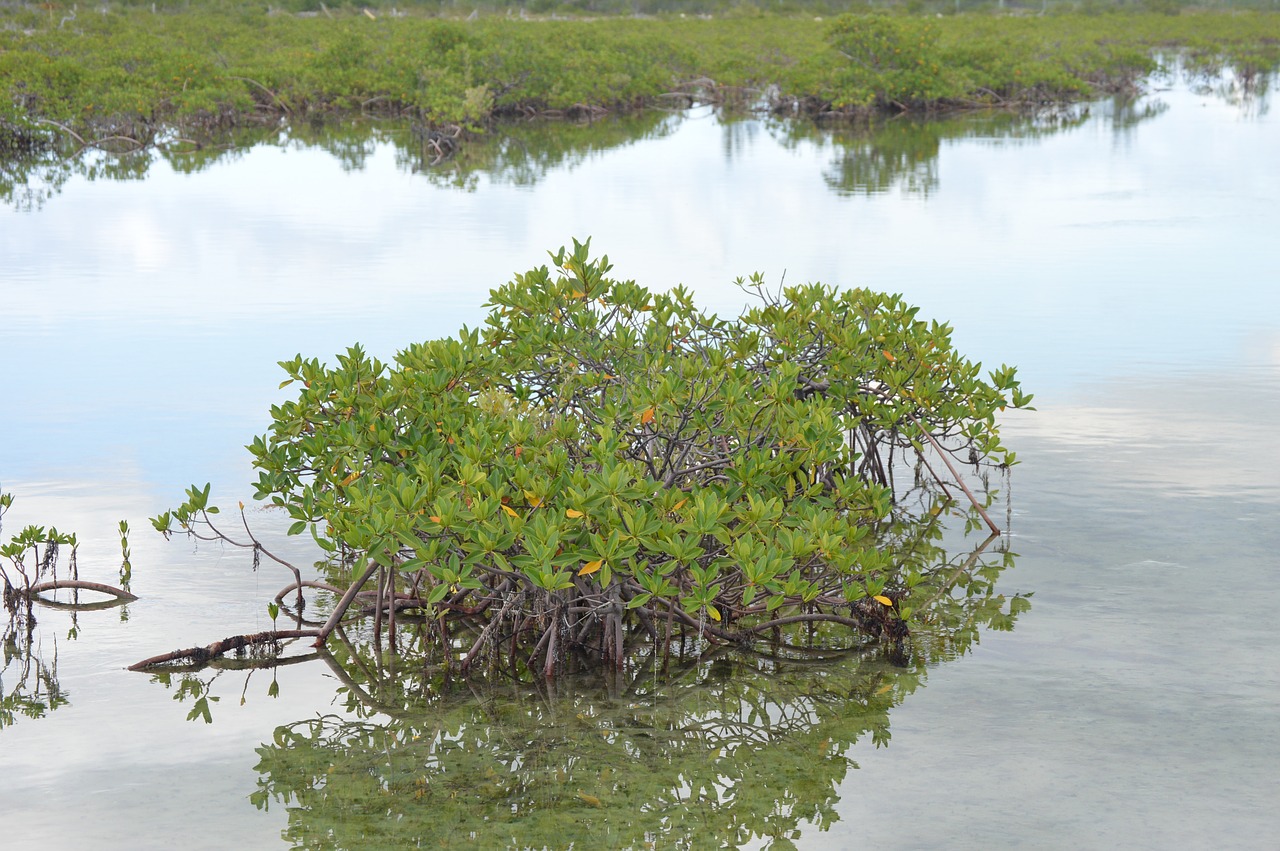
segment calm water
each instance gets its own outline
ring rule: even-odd
[[[694,843],[822,847],[1273,847],[1280,828],[1275,779],[1280,759],[1280,444],[1273,432],[1280,415],[1280,122],[1259,103],[1171,86],[1133,105],[1102,104],[1033,122],[989,115],[923,126],[892,122],[870,137],[690,113],[598,129],[529,130],[492,157],[425,170],[396,128],[275,140],[209,162],[155,161],[140,181],[71,176],[36,209],[0,208],[0,338],[3,348],[0,484],[18,500],[4,521],[6,536],[31,521],[79,532],[81,576],[113,582],[120,562],[116,523],[130,520],[135,604],[102,613],[41,612],[34,655],[66,693],[66,705],[0,729],[1,815],[8,847],[246,847],[404,844],[394,825],[458,846],[542,841],[615,844],[693,835]],[[214,723],[186,720],[192,701],[124,666],[154,653],[270,626],[264,605],[287,578],[238,554],[148,534],[146,518],[174,505],[187,483],[210,481],[223,504],[251,498],[247,440],[266,429],[268,405],[283,398],[275,362],[298,353],[325,358],[359,340],[377,355],[481,321],[487,291],[574,237],[590,236],[623,275],[658,289],[686,282],[705,303],[730,314],[742,305],[737,275],[892,289],[954,327],[959,348],[987,364],[1016,363],[1040,410],[1007,421],[1007,442],[1019,452],[1010,505],[1016,565],[999,580],[1003,593],[1035,592],[1013,632],[985,632],[967,655],[911,674],[849,664],[819,674],[735,675],[638,703],[613,684],[561,685],[562,693],[445,700],[400,720],[349,713],[335,671],[315,661],[270,672],[207,674]],[[501,773],[515,761],[561,774],[511,812]],[[23,687],[20,659],[3,670],[4,695]],[[653,755],[629,728],[668,731]],[[471,803],[441,810],[440,782]],[[698,786],[710,753],[720,779]],[[304,561],[312,554],[295,540],[280,544]]]

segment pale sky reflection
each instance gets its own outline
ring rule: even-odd
[[[1185,372],[1153,378],[1112,378],[1031,413],[1019,412],[1007,418],[1003,435],[1010,446],[1050,452],[1066,448],[1076,459],[1073,474],[1099,488],[1133,487],[1165,497],[1188,496],[1280,503],[1280,441],[1275,440],[1274,427],[1280,419],[1280,333],[1248,340],[1241,349],[1269,352],[1269,361],[1241,358],[1247,365],[1228,370]]]

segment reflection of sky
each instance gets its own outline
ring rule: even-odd
[[[0,211],[4,348],[17,355],[0,380],[0,392],[39,415],[9,418],[0,461],[5,477],[27,479],[60,467],[86,471],[129,458],[170,487],[224,461],[263,426],[279,375],[274,361],[299,353],[326,358],[356,340],[384,358],[409,341],[450,334],[462,323],[479,324],[487,291],[575,236],[591,235],[623,275],[658,289],[686,282],[714,309],[734,313],[745,299],[731,281],[758,269],[770,280],[820,281],[901,291],[927,315],[952,321],[960,348],[986,363],[1015,362],[1042,404],[1108,380],[1152,376],[1168,369],[1229,369],[1246,356],[1243,339],[1274,338],[1280,320],[1279,171],[1265,167],[1276,151],[1276,123],[1265,116],[1248,119],[1208,96],[1162,93],[1172,109],[1121,130],[1103,111],[1082,126],[1019,144],[984,138],[943,141],[937,168],[941,184],[927,201],[904,191],[844,198],[825,187],[831,147],[802,142],[788,149],[747,122],[726,127],[704,112],[680,122],[671,135],[588,156],[571,170],[551,172],[531,188],[480,182],[474,194],[440,188],[397,169],[392,148],[376,145],[362,170],[348,171],[324,151],[263,147],[188,177],[157,163],[146,182],[73,181],[37,214]]]
[[[132,452],[168,471],[185,453],[207,459],[206,436],[228,432],[237,445],[262,427],[278,374],[274,362],[299,352],[323,358],[357,340],[385,358],[403,344],[479,323],[487,290],[575,236],[591,235],[623,275],[660,289],[683,281],[718,311],[734,313],[744,300],[731,281],[758,269],[770,280],[815,281],[902,291],[928,315],[953,322],[961,349],[986,362],[1016,362],[1039,397],[1108,378],[1150,374],[1169,364],[1228,366],[1239,358],[1242,334],[1274,332],[1280,312],[1280,255],[1272,245],[1280,209],[1280,171],[1263,167],[1276,151],[1275,121],[1237,120],[1231,108],[1207,97],[1163,94],[1176,107],[1134,128],[1116,131],[1105,117],[1028,144],[966,138],[943,143],[938,165],[941,185],[928,201],[900,192],[870,197],[840,197],[821,178],[832,151],[805,142],[788,151],[768,134],[694,115],[668,136],[588,157],[573,170],[553,172],[532,188],[481,183],[474,194],[439,188],[396,169],[393,149],[379,145],[360,171],[348,172],[327,152],[264,147],[189,177],[157,164],[146,182],[73,181],[42,212],[0,211],[5,349],[22,355],[0,384],[6,399],[27,401],[43,415],[10,423],[1,457],[8,476],[25,478],[50,464],[94,465],[93,456]],[[178,478],[200,478],[201,462]]]
[[[1081,468],[1074,473],[1084,488],[1103,489],[1116,480],[1163,498],[1188,496],[1280,503],[1280,441],[1274,440],[1274,424],[1280,420],[1280,363],[1242,365],[1234,369],[1181,373],[1166,377],[1106,381],[1065,404],[1052,404],[1037,413],[1010,415],[1005,434],[1006,442],[1017,447],[1024,439],[1042,442],[1048,452],[1071,454],[1081,460]],[[1271,339],[1272,349],[1280,342],[1280,334]]]

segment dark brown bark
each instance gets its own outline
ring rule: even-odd
[[[306,630],[274,630],[251,634],[231,636],[203,647],[188,648],[154,656],[129,666],[128,671],[143,671],[161,667],[168,663],[185,659],[200,665],[228,652],[251,646],[271,644],[279,640],[317,636],[319,631],[312,629]]]

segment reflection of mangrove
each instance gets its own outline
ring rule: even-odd
[[[677,126],[678,118],[661,112],[645,112],[604,118],[590,122],[568,122],[545,119],[506,122],[498,125],[490,134],[452,147],[448,141],[432,138],[429,132],[421,128],[415,129],[411,144],[396,146],[397,162],[404,169],[426,175],[433,184],[474,191],[481,175],[494,183],[531,188],[551,172],[575,167],[594,155],[643,140],[665,137]]]
[[[1259,62],[1239,62],[1232,64],[1215,55],[1188,58],[1179,67],[1180,74],[1196,94],[1216,97],[1246,113],[1261,116],[1268,112],[1270,92],[1280,76],[1269,70]]]
[[[939,187],[938,157],[943,142],[970,139],[1002,142],[1033,142],[1082,125],[1091,118],[1105,121],[1118,131],[1127,130],[1163,112],[1166,106],[1158,102],[1118,98],[1106,101],[1025,112],[1004,111],[970,112],[932,118],[905,116],[889,121],[837,125],[783,120],[770,125],[773,134],[785,147],[793,149],[805,144],[815,145],[833,154],[823,177],[830,188],[842,195],[877,195],[895,190],[927,197]]]
[[[1008,600],[994,593],[995,578],[1012,560],[1008,556],[961,572],[969,578],[963,590],[937,599],[927,634],[912,636],[915,651],[907,664],[878,646],[822,651],[824,635],[816,635],[813,656],[719,648],[676,661],[664,673],[656,656],[622,671],[536,683],[534,688],[497,679],[460,684],[438,668],[423,667],[416,657],[380,658],[369,644],[342,640],[322,654],[340,681],[346,711],[282,726],[258,751],[258,788],[250,797],[258,807],[284,806],[288,813],[287,839],[298,846],[344,848],[465,843],[479,847],[636,846],[684,847],[705,837],[734,846],[762,839],[798,839],[802,830],[825,830],[836,820],[839,786],[856,763],[856,748],[890,743],[889,712],[926,681],[928,665],[964,654],[983,628],[1009,629],[1029,604],[1023,596]]]
[[[1095,104],[1093,110],[1100,120],[1104,121],[1116,137],[1128,136],[1140,125],[1165,113],[1168,109],[1168,104],[1157,98],[1134,98],[1118,96],[1112,99]]]
[[[74,176],[88,180],[141,180],[160,161],[181,174],[194,174],[242,155],[256,145],[318,149],[331,153],[345,171],[359,171],[380,145],[392,144],[399,168],[424,175],[437,186],[474,190],[481,175],[496,183],[531,187],[553,170],[574,167],[596,153],[669,133],[678,119],[662,112],[647,112],[580,123],[546,120],[518,121],[500,124],[488,135],[472,137],[463,145],[452,131],[428,130],[407,121],[394,120],[295,121],[286,127],[249,125],[215,133],[198,144],[174,137],[158,138],[151,144],[115,149],[85,145],[68,136],[52,145],[14,138],[0,154],[0,201],[22,210],[40,209]]]
[[[56,638],[51,659],[46,661],[36,637],[34,620],[9,617],[2,640],[3,664],[0,668],[0,729],[14,725],[19,717],[38,719],[69,703],[69,695],[58,683]]]
[[[313,653],[283,658],[277,655],[282,648],[279,642],[272,646],[271,654],[252,653],[232,658],[221,657],[185,667],[172,667],[154,675],[153,681],[174,690],[173,700],[180,702],[191,701],[192,706],[187,715],[189,721],[201,720],[212,723],[212,706],[222,699],[213,693],[215,684],[226,672],[245,671],[246,675],[240,691],[240,704],[246,703],[249,686],[255,672],[265,669],[271,672],[272,679],[267,690],[267,697],[275,698],[279,693],[279,685],[275,675],[278,668],[314,660],[319,654]],[[213,670],[212,676],[201,677],[196,674]]]
[[[51,659],[44,657],[34,609],[35,605],[70,613],[70,627],[66,637],[73,640],[79,636],[78,613],[121,607],[136,598],[127,591],[99,583],[72,579],[49,579],[25,584],[12,582],[0,567],[5,585],[4,596],[7,617],[3,638],[3,663],[0,667],[0,729],[13,725],[19,716],[38,719],[69,702],[69,695],[58,683],[56,637]],[[108,599],[80,600],[81,591],[92,591],[107,595]],[[61,600],[47,596],[59,590],[71,590],[71,600]],[[121,619],[127,619],[127,610],[122,608]],[[26,575],[19,569],[17,574],[26,580]]]
[[[70,138],[62,138],[52,145],[31,145],[0,152],[0,201],[21,210],[36,210],[61,192],[64,185],[73,177],[91,181],[105,180],[116,181],[143,180],[157,160],[167,162],[177,173],[195,173],[231,155],[239,145],[250,144],[263,136],[261,128],[219,138],[215,144],[196,145],[174,139],[118,150],[83,145]]]
[[[192,174],[240,156],[252,145],[321,149],[333,155],[345,171],[360,171],[380,145],[393,145],[398,166],[443,187],[475,190],[482,176],[494,183],[531,187],[552,171],[575,167],[593,155],[643,140],[666,137],[679,125],[680,115],[653,110],[578,123],[545,119],[499,123],[488,134],[460,139],[454,128],[434,129],[399,120],[298,120],[286,126],[246,126],[217,133],[198,145],[174,138],[157,138],[153,145],[113,151],[88,148],[65,136],[55,147],[15,139],[0,155],[0,201],[21,209],[39,209],[74,176],[90,180],[140,180],[158,160],[180,174]],[[928,197],[939,185],[937,162],[942,141],[965,139],[1036,140],[1079,125],[1091,117],[1102,119],[1122,133],[1166,109],[1158,100],[1118,98],[1087,105],[1071,105],[1029,112],[995,111],[926,118],[907,116],[871,124],[771,120],[767,129],[790,149],[809,142],[831,150],[833,157],[824,177],[829,186],[840,194],[869,195],[899,190]],[[1201,91],[1264,111],[1271,75],[1237,73],[1206,61],[1184,67],[1184,75]],[[725,155],[732,158],[758,125],[758,119],[725,119]]]
[[[151,165],[153,153],[145,149],[116,154],[62,145],[56,148],[35,147],[0,157],[0,201],[23,211],[38,209],[60,192],[70,178],[79,177],[90,181],[99,180],[125,181],[143,179]]]
[[[39,718],[68,702],[67,695],[58,684],[56,640],[52,662],[47,662],[41,654],[35,612],[37,605],[70,613],[71,624],[67,637],[74,640],[79,634],[78,613],[120,607],[122,620],[128,620],[126,604],[137,599],[129,590],[130,566],[126,523],[120,523],[123,560],[120,572],[121,587],[79,579],[77,559],[78,541],[75,533],[63,533],[52,527],[28,525],[0,547],[0,581],[3,585],[3,602],[7,617],[3,637],[3,665],[0,669],[0,729],[13,724],[18,715]],[[0,493],[0,526],[13,501],[11,493]],[[82,591],[105,595],[107,599],[81,600]],[[63,577],[57,576],[62,553],[69,550]],[[58,591],[70,591],[70,600],[61,600],[56,597]]]

